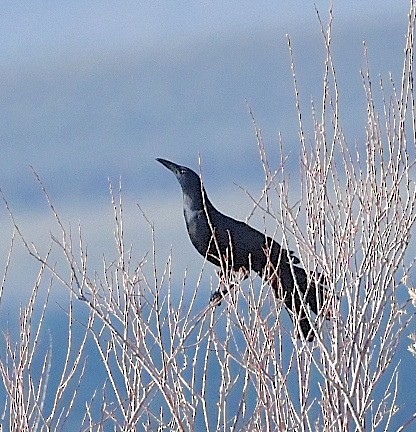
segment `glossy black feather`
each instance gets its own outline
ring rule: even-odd
[[[270,282],[277,297],[283,299],[287,308],[295,313],[299,319],[300,328],[305,338],[312,340],[314,336],[309,322],[302,307],[300,298],[294,284],[294,276],[299,287],[299,291],[304,294],[304,300],[314,313],[318,312],[317,290],[320,304],[322,304],[323,296],[322,286],[316,289],[314,284],[308,284],[308,280],[305,270],[297,266],[299,259],[290,252],[284,249],[275,241],[243,222],[234,219],[221,213],[213,206],[201,184],[200,177],[191,169],[176,164],[167,160],[158,158],[159,162],[174,173],[181,186],[183,194],[184,216],[190,240],[199,253],[208,259],[212,263],[224,269],[238,271],[243,268],[248,271],[250,268],[262,276],[266,269],[274,268],[276,277],[271,277]]]

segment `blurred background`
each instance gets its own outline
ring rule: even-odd
[[[156,229],[156,251],[161,264],[173,250],[174,276],[180,280],[188,267],[190,280],[198,275],[202,264],[187,237],[182,216],[180,188],[172,174],[154,160],[158,156],[197,169],[200,155],[205,183],[211,199],[218,208],[235,218],[244,219],[251,209],[251,203],[237,185],[247,188],[257,196],[263,185],[263,173],[248,105],[252,108],[257,124],[261,128],[272,164],[279,162],[278,137],[281,132],[294,180],[299,176],[298,156],[300,148],[291,69],[286,33],[292,38],[303,112],[310,112],[311,101],[321,107],[325,51],[315,4],[323,20],[327,23],[329,3],[325,1],[221,1],[201,2],[136,1],[112,2],[91,1],[51,2],[18,2],[3,2],[0,18],[0,75],[1,79],[0,132],[2,153],[0,159],[0,185],[25,236],[46,252],[51,233],[56,225],[29,167],[33,166],[41,178],[63,220],[74,228],[81,224],[92,265],[99,268],[102,254],[114,254],[112,207],[108,190],[109,178],[115,187],[122,178],[126,235],[138,255],[143,256],[152,248],[150,231],[136,204],[140,206]],[[350,145],[365,143],[366,104],[360,71],[364,66],[363,40],[368,47],[370,68],[375,85],[381,76],[386,82],[391,72],[398,86],[401,77],[409,1],[403,0],[365,0],[358,2],[336,2],[334,12],[333,52],[339,87],[343,130]],[[37,263],[18,245],[15,251],[6,288],[8,324],[20,302],[25,300],[36,276]],[[0,209],[0,264],[5,263],[13,227],[3,205]],[[403,347],[403,362],[411,361],[410,369],[414,370],[415,362]],[[414,391],[410,391],[407,414],[414,406]],[[410,384],[404,367],[401,379]],[[309,131],[313,130],[313,123],[307,119]],[[374,86],[378,99],[381,92]]]

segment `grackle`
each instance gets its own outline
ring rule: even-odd
[[[293,252],[285,250],[274,240],[253,228],[246,223],[232,218],[223,214],[216,209],[208,198],[200,178],[193,170],[164,159],[155,159],[174,173],[181,186],[183,194],[183,208],[186,225],[191,242],[200,254],[213,264],[221,267],[222,272],[237,271],[245,271],[247,275],[250,269],[261,275],[267,276],[277,298],[282,299],[286,307],[293,313],[303,335],[309,341],[313,340],[314,334],[300,297],[302,294],[304,304],[309,305],[311,310],[316,314],[323,301],[324,294],[322,283],[315,284],[312,280],[308,282],[307,274],[304,269],[297,266],[300,262]],[[216,291],[214,298],[222,294]]]

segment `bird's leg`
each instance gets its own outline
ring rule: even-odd
[[[217,271],[217,273],[219,280],[219,284],[217,290],[212,293],[210,298],[210,302],[215,303],[216,303],[216,307],[217,306],[221,305],[222,300],[228,292],[227,288],[225,287],[226,283],[226,279],[225,278],[222,270]]]
[[[215,305],[219,306],[221,304],[221,300],[228,294],[229,290],[233,289],[235,285],[236,285],[240,282],[248,277],[249,273],[243,266],[238,272],[229,272],[237,275],[237,277],[232,277],[237,281],[231,280],[229,273],[225,276],[223,271],[219,270],[217,273],[219,280],[219,285],[217,289],[211,296],[210,301],[215,302],[220,301]]]

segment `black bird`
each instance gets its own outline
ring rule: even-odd
[[[197,251],[215,265],[220,266],[223,272],[253,270],[262,276],[268,270],[269,282],[278,298],[283,299],[286,307],[296,315],[295,322],[299,322],[300,329],[305,339],[312,341],[314,336],[310,323],[306,315],[299,293],[303,296],[304,303],[309,305],[312,311],[316,314],[323,301],[323,287],[319,282],[317,289],[313,282],[308,283],[307,275],[304,269],[296,266],[300,261],[293,253],[284,249],[274,240],[253,228],[244,222],[238,221],[219,212],[211,203],[202,185],[200,178],[193,170],[164,159],[155,159],[174,173],[182,188],[184,215],[189,236]]]

